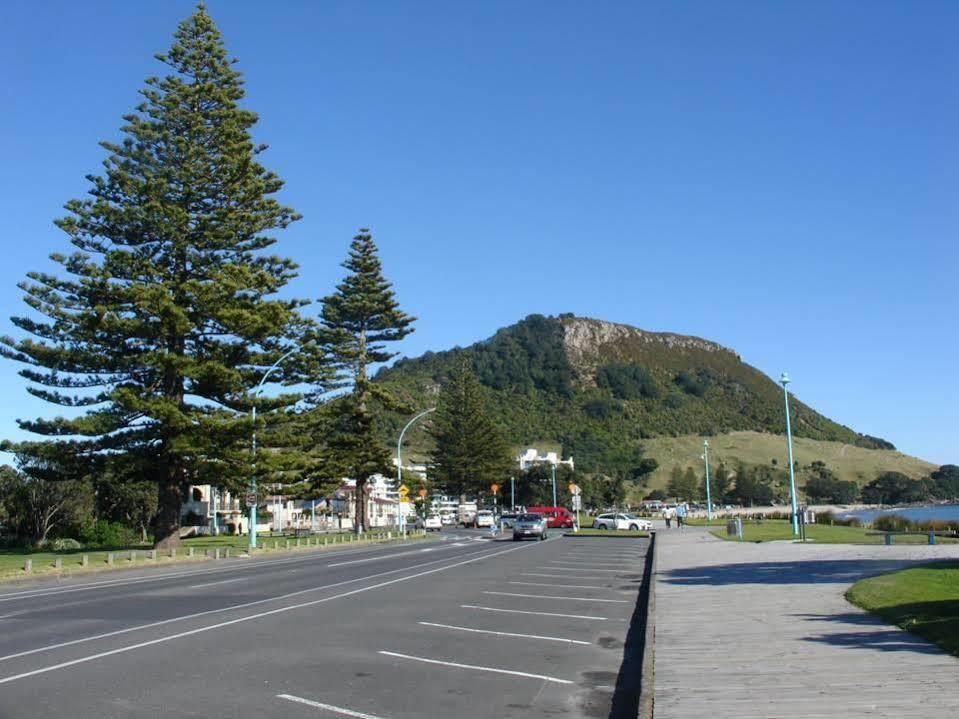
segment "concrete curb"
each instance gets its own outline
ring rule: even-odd
[[[658,567],[658,557],[656,535],[655,531],[651,533],[650,546],[647,556],[645,575],[647,579],[646,602],[646,620],[641,671],[639,709],[637,715],[639,719],[652,719],[654,715],[655,693],[655,640],[656,618],[656,575]]]

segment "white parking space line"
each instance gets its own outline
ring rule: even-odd
[[[338,714],[359,719],[382,719],[384,718],[373,715],[344,708],[318,702],[288,694],[278,694],[277,698]]]
[[[500,636],[541,640],[584,645],[589,645],[589,642],[558,637],[550,637],[546,636],[488,630],[420,621],[420,625],[475,633],[479,633]]]
[[[573,681],[550,676],[484,666],[463,664],[454,662],[450,662],[427,658],[380,650],[378,654],[415,661],[458,668],[475,670],[536,679],[559,684],[573,684]]]
[[[605,589],[605,587],[597,587],[594,585],[575,585],[561,584],[543,583],[520,581],[510,581],[507,583],[512,585],[529,586],[553,587],[562,588],[571,588],[594,589]]]
[[[479,605],[468,605],[464,604],[459,606],[462,608],[504,613],[512,613],[528,615],[547,616],[551,617],[584,619],[589,620],[605,621],[609,618],[597,616],[545,612],[488,607]]]
[[[579,562],[565,558],[561,561],[550,561],[546,564],[553,565],[567,566],[573,564],[576,566],[591,565],[600,565],[606,567],[623,567],[636,566],[636,563],[624,561],[611,561],[592,559],[584,559]]]
[[[541,595],[503,592],[495,591],[484,591],[483,594],[491,595],[541,599],[569,600],[572,601],[585,601],[609,603],[628,603],[627,600],[601,599],[591,598]]]
[[[520,572],[520,576],[532,576],[556,579],[563,578],[559,572],[550,574],[527,572]],[[587,580],[585,579],[598,580],[610,580],[610,577],[599,577],[576,575],[572,578]]]
[[[107,657],[237,624],[325,603],[330,601],[396,584],[522,549],[522,546],[496,552],[477,552],[469,559],[413,574],[322,598],[261,612],[247,616],[225,621],[111,650],[105,651],[14,675],[0,678],[0,684],[6,683]],[[396,573],[446,561],[447,559],[427,562],[412,567],[390,570],[367,576],[292,593],[286,596],[325,589]],[[0,661],[91,640],[89,637],[0,657]],[[112,636],[148,626],[156,626],[184,618],[180,617],[99,635],[93,638]],[[284,597],[275,597],[248,603],[244,607],[278,599]],[[191,615],[198,616],[223,610],[211,610]]]
[[[581,571],[602,572],[618,574],[624,571],[620,569],[614,569],[594,568],[590,567],[582,568],[578,566],[568,565],[561,565],[555,564],[548,568],[555,568],[557,573],[563,573],[571,571]]]
[[[229,583],[241,581],[248,581],[250,578],[244,577],[222,580],[192,585],[189,586],[188,589],[194,589],[203,587],[207,587],[216,585]]]

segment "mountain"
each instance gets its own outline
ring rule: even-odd
[[[401,360],[377,373],[376,380],[389,385],[415,407],[431,406],[457,355],[468,354],[510,441],[516,446],[556,444],[584,471],[610,474],[635,468],[645,445],[654,439],[690,435],[715,436],[740,431],[764,434],[785,434],[782,386],[743,361],[737,353],[710,340],[670,333],[649,332],[630,326],[565,314],[555,317],[532,315],[471,346]],[[822,415],[790,395],[790,406],[793,434],[798,437],[890,452],[895,449],[888,441],[856,432]],[[393,437],[402,418],[396,417],[388,429]]]

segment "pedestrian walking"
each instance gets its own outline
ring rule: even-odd
[[[669,529],[671,528],[671,511],[669,508],[665,508],[662,513],[666,524],[666,528]]]
[[[681,504],[676,507],[676,512],[677,528],[683,529],[686,512],[685,504]]]

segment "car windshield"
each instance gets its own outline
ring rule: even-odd
[[[530,522],[538,522],[542,520],[542,515],[536,514],[524,514],[519,516],[519,521]]]

